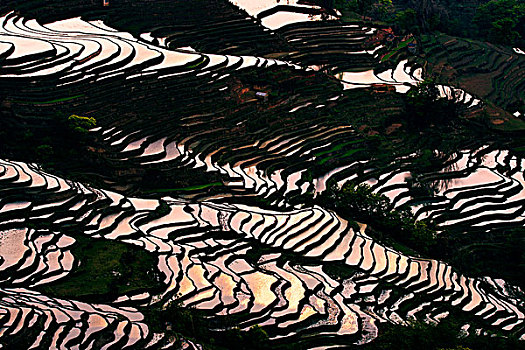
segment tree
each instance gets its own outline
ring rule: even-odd
[[[443,124],[451,121],[459,115],[459,106],[454,98],[450,99],[440,96],[440,92],[437,84],[432,79],[426,79],[410,90],[406,96],[406,116],[410,127],[421,128],[427,127],[433,124]]]
[[[392,0],[340,0],[335,3],[336,7],[345,8],[358,13],[364,17],[368,15],[372,14],[378,17],[383,17],[387,13],[393,8]]]
[[[517,45],[521,40],[525,39],[525,2],[514,0],[492,0],[478,7],[473,21],[477,28],[480,34],[490,41],[501,44],[510,45]]]
[[[335,210],[339,214],[347,219],[356,220],[369,224],[378,230],[384,233],[386,238],[392,238],[424,253],[428,253],[435,244],[435,230],[425,222],[416,220],[410,210],[394,209],[388,198],[382,194],[374,193],[372,189],[366,184],[356,184],[348,182],[339,189],[334,186],[320,194],[317,198],[317,203],[323,207]]]
[[[498,19],[491,23],[491,27],[488,34],[488,40],[497,43],[512,45],[520,36],[517,31],[513,30],[517,24],[517,20],[507,17],[505,18]]]
[[[51,159],[54,153],[53,147],[49,145],[45,144],[44,145],[40,145],[37,147],[36,148],[36,153],[40,159],[47,161],[47,160]]]
[[[417,32],[418,30],[418,25],[417,14],[415,10],[410,8],[403,11],[398,12],[396,15],[396,22],[401,29],[411,32]]]
[[[417,14],[417,18],[420,25],[423,31],[428,31],[429,27],[428,22],[434,15],[438,10],[436,7],[436,3],[432,0],[419,0],[415,1],[412,1]]]
[[[89,129],[90,129],[96,126],[96,119],[92,117],[85,117],[76,115],[72,115],[68,117],[68,121],[70,128],[77,132],[83,133],[87,133]]]

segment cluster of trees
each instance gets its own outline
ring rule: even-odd
[[[497,44],[501,44],[516,47],[525,47],[525,3],[521,0],[493,0],[489,1],[483,0],[478,1],[479,5],[473,8],[465,14],[465,6],[458,6],[456,2],[448,4],[446,0],[441,0],[443,3],[440,8],[434,10],[435,15],[439,20],[434,22],[434,27],[429,29],[436,29],[449,34],[469,37],[480,40],[486,40]]]
[[[516,47],[525,47],[525,3],[521,0],[474,0],[466,4],[462,1],[442,0],[404,0],[396,1],[396,6],[405,9],[396,12],[391,0],[335,0],[333,5],[337,8],[355,12],[367,16],[390,23],[402,30],[416,34],[436,30],[449,34],[473,38]]]
[[[70,128],[76,132],[82,133],[83,134],[87,133],[89,129],[94,128],[96,125],[96,119],[92,117],[87,117],[75,115],[70,115],[68,118],[68,123]]]
[[[525,3],[521,0],[492,0],[487,3],[482,5],[477,8],[475,16],[473,20],[478,30],[480,35],[490,41],[501,44],[525,47]]]
[[[0,122],[0,149],[6,157],[10,157],[30,162],[37,161],[49,170],[62,161],[69,166],[76,165],[88,158],[82,151],[91,137],[87,131],[96,126],[97,121],[92,117],[87,117],[67,114],[62,112],[52,113],[48,115],[44,115],[40,118],[35,118],[21,126],[4,117]],[[75,158],[75,162],[70,161]]]
[[[460,106],[454,98],[450,99],[441,96],[438,86],[432,79],[425,79],[416,86],[410,89],[405,98],[405,105],[406,111],[405,115],[408,123],[407,127],[419,129],[428,127],[433,124],[446,124],[455,119],[460,115]]]
[[[519,228],[506,228],[482,232],[472,232],[471,235],[464,235],[460,233],[449,235],[448,240],[447,248],[444,252],[444,258],[454,266],[459,268],[462,272],[471,276],[483,276],[487,275],[502,278],[506,281],[525,290],[525,277],[523,273],[525,266],[525,228],[521,227]],[[475,234],[476,238],[472,238]]]
[[[361,14],[363,16],[371,16],[374,18],[384,19],[393,13],[393,5],[392,0],[335,0],[335,7],[338,8],[343,9]]]
[[[344,217],[357,220],[371,225],[380,234],[384,233],[389,234],[376,238],[385,239],[393,239],[409,247],[425,254],[429,254],[432,248],[436,243],[436,231],[425,221],[416,221],[412,213],[409,209],[394,209],[388,198],[380,194],[374,193],[368,185],[364,184],[355,184],[348,181],[340,190],[335,186],[321,193],[316,200],[319,205],[333,210]]]
[[[494,349],[503,350],[516,350],[525,349],[525,344],[516,337],[511,335],[506,337],[499,336],[491,337],[492,334],[484,336],[478,336],[472,333],[476,326],[471,324],[470,335],[461,330],[461,326],[467,323],[467,320],[462,320],[460,316],[451,314],[447,317],[436,324],[419,321],[409,321],[407,325],[386,325],[384,329],[379,333],[377,338],[370,343],[366,348],[372,350],[402,349],[407,350],[490,350]]]
[[[448,34],[472,38],[480,40],[486,40],[498,44],[521,47],[525,47],[525,3],[521,0],[478,0],[468,4],[460,2],[448,0],[434,0],[429,7],[428,11],[431,15],[423,18],[422,28],[425,30],[438,30]]]

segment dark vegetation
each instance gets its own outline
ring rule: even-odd
[[[446,0],[393,0],[335,0],[335,7],[387,22],[396,25],[402,30],[416,34],[437,31],[453,35],[477,39],[483,39],[494,43],[518,47],[525,47],[525,4],[518,0],[478,0],[470,1],[462,0],[458,1]]]
[[[398,326],[386,325],[378,337],[367,346],[368,349],[379,350],[396,349],[417,350],[421,349],[436,350],[480,350],[503,349],[507,350],[516,349],[516,350],[525,349],[525,344],[515,337],[492,337],[497,334],[487,334],[480,336],[470,333],[468,334],[460,329],[465,322],[460,315],[453,314],[436,324],[417,321],[412,321],[404,326]]]
[[[334,2],[335,7],[343,12],[344,15],[348,16],[359,17],[355,15],[360,15],[364,17],[370,16],[376,18],[380,19],[384,19],[389,18],[394,10],[393,0],[335,0]]]
[[[522,272],[525,267],[525,229],[510,227],[506,229],[491,230],[488,232],[476,232],[477,238],[476,240],[469,239],[463,235],[457,233],[448,239],[448,246],[450,250],[446,252],[445,258],[452,264],[471,276],[500,276],[523,289],[525,288],[525,277]]]
[[[420,221],[416,221],[409,209],[399,210],[393,209],[391,203],[385,196],[373,193],[366,184],[356,184],[348,182],[340,190],[334,187],[320,194],[316,201],[323,207],[332,209],[347,218],[352,218],[358,221],[368,223],[376,230],[385,234],[377,239],[386,238],[393,241],[397,241],[422,253],[427,256],[431,255],[434,247],[436,243],[437,235],[430,222]]]
[[[93,238],[80,235],[75,235],[76,241],[71,250],[76,262],[72,273],[65,279],[60,279],[53,283],[45,285],[39,288],[45,293],[52,296],[64,298],[71,298],[93,302],[111,302],[120,296],[134,293],[138,294],[147,291],[153,292],[160,287],[156,266],[157,260],[155,255],[144,251],[144,249],[120,242]]]
[[[460,114],[460,104],[454,99],[441,98],[438,88],[434,82],[430,80],[425,80],[416,87],[411,89],[406,96],[406,109],[405,113],[406,123],[409,128],[414,128],[418,130],[425,129],[435,124],[445,125],[449,125],[459,118]]]
[[[517,0],[491,0],[477,8],[473,22],[478,31],[479,35],[494,43],[523,47],[525,46],[525,2]]]

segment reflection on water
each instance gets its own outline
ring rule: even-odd
[[[314,14],[308,13],[304,10],[322,10],[319,6],[304,5],[298,4],[299,0],[229,0],[235,5],[246,11],[251,16],[255,17],[264,11],[279,5],[288,5],[293,6],[298,10],[294,13],[293,9],[288,9],[284,11],[280,11],[264,17],[261,20],[262,25],[273,30],[277,29],[289,24],[301,22],[312,21],[331,20],[337,18],[323,14]]]
[[[319,21],[323,20],[323,15],[314,15],[305,13],[295,12],[280,11],[272,15],[262,18],[261,23],[266,27],[274,30],[289,24],[308,21]],[[331,17],[327,19],[335,19],[335,17]]]
[[[233,4],[239,7],[245,11],[252,16],[254,16],[263,11],[269,9],[278,5],[291,5],[301,7],[314,7],[312,6],[298,5],[299,0],[230,0]]]
[[[342,72],[335,75],[343,84],[345,90],[358,88],[369,87],[374,84],[385,84],[394,86],[397,92],[405,93],[410,89],[410,85],[415,85],[421,80],[422,72],[421,67],[413,71],[415,72],[410,72],[411,67],[407,65],[408,60],[402,60],[394,70],[390,69],[380,73],[376,74],[373,69],[359,72]],[[358,53],[365,53],[372,54],[375,50],[368,52],[369,51],[355,52]]]

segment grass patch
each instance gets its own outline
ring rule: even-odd
[[[340,144],[336,146],[331,149],[317,153],[314,155],[318,157],[329,153],[334,152],[339,150],[345,146],[352,144],[360,143],[364,140],[354,140],[352,141]]]
[[[49,104],[61,102],[64,102],[79,98],[80,97],[84,96],[84,94],[79,94],[79,95],[61,98],[53,100],[47,101],[12,101],[16,103],[31,104]]]
[[[346,152],[342,155],[339,157],[331,156],[324,158],[319,161],[319,164],[322,165],[331,159],[336,158],[340,159],[345,158],[354,154],[360,151],[363,151],[364,149],[365,148],[360,148],[358,149],[352,149]]]
[[[357,149],[352,149],[348,151],[341,156],[341,158],[344,158],[354,154],[360,151],[366,150],[363,148],[359,148]]]
[[[203,60],[199,60],[199,61],[195,63],[188,66],[186,67],[189,69],[197,68],[198,67],[202,65],[203,65],[204,61]]]
[[[381,59],[381,62],[384,62],[391,58],[392,56],[400,50],[407,46],[407,45],[413,41],[414,40],[408,40],[401,42],[397,47],[387,54]]]
[[[113,298],[117,295],[128,293],[137,290],[142,290],[156,287],[158,283],[155,268],[157,264],[155,256],[136,246],[115,241],[78,236],[74,245],[71,250],[76,260],[81,264],[72,271],[69,276],[54,283],[41,287],[43,292],[54,296],[83,299],[98,299],[108,297]]]

